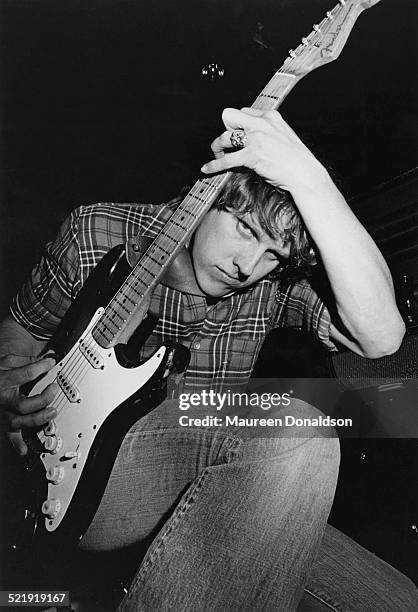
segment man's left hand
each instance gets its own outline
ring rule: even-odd
[[[205,164],[202,168],[202,172],[209,174],[220,172],[233,168],[244,166],[254,171],[272,185],[292,192],[304,186],[311,190],[319,176],[323,176],[324,168],[285,121],[277,111],[265,111],[249,108],[238,109],[228,108],[223,111],[222,117],[226,130],[212,142],[211,148],[217,158]],[[244,130],[246,135],[246,144],[244,148],[238,150],[233,148],[231,142],[231,135],[233,131],[238,129]]]

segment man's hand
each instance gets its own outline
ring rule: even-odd
[[[238,109],[228,108],[223,111],[222,117],[226,131],[213,141],[211,147],[216,159],[205,164],[202,168],[202,172],[210,174],[227,170],[236,167],[243,166],[253,170],[272,185],[293,192],[305,184],[307,188],[311,189],[319,179],[326,175],[326,171],[320,163],[303,143],[277,111],[264,111],[248,108]],[[234,129],[243,129],[246,134],[247,146],[238,150],[232,148],[230,137]]]
[[[47,386],[41,394],[28,397],[20,393],[20,387],[26,383],[33,381],[50,370],[55,364],[55,359],[49,358],[29,357],[9,354],[0,358],[0,409],[3,422],[9,439],[21,456],[27,454],[27,447],[21,435],[21,428],[41,426],[47,423],[56,416],[56,410],[48,407],[53,400],[58,390],[58,385],[54,383]]]

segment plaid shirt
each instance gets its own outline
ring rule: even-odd
[[[177,341],[189,348],[191,355],[190,364],[183,382],[188,389],[207,387],[218,389],[223,385],[229,387],[245,385],[249,379],[264,338],[272,328],[285,326],[304,329],[316,335],[331,350],[335,348],[329,337],[330,318],[327,309],[305,279],[281,290],[280,281],[265,278],[246,290],[221,299],[214,305],[208,306],[204,297],[189,294],[161,285],[157,286],[151,302],[151,310],[159,315],[158,323],[142,349],[142,356],[147,356],[166,340]],[[55,241],[48,244],[41,260],[11,304],[11,312],[15,319],[37,339],[49,339],[94,267],[111,248],[139,235],[155,237],[174,210],[170,205],[106,204],[79,207],[62,225]]]

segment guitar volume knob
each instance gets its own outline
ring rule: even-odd
[[[61,509],[61,501],[58,499],[48,499],[43,502],[41,510],[44,515],[49,518],[53,519],[57,516]]]
[[[45,439],[44,444],[44,448],[49,452],[52,454],[56,454],[60,449],[62,446],[62,438],[58,436],[49,436]]]
[[[55,421],[51,420],[43,429],[44,432],[46,436],[51,436],[55,434],[56,430],[56,425]]]
[[[47,480],[51,482],[53,484],[57,484],[61,482],[63,480],[65,471],[63,466],[50,466],[47,470],[46,474]]]

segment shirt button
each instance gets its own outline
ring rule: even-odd
[[[199,343],[201,342],[197,342],[194,344],[194,347],[196,350],[200,349],[201,344]]]

